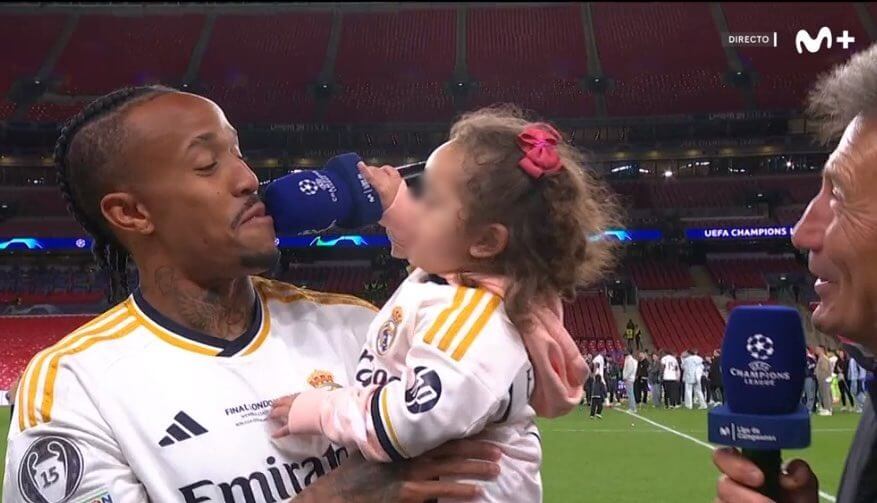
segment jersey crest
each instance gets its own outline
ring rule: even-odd
[[[333,374],[331,372],[323,370],[314,370],[307,379],[308,384],[315,388],[321,388],[329,390],[340,388],[341,386],[335,382]]]

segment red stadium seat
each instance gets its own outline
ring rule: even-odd
[[[120,16],[110,15],[84,15],[80,19],[54,70],[55,75],[61,79],[60,93],[74,95],[100,95],[118,87],[159,83],[177,84],[184,76],[189,60],[205,21],[205,16],[200,14],[182,14],[177,15]]]
[[[90,315],[72,315],[68,316],[0,316],[0,388],[7,389],[11,382],[22,373],[29,360],[39,351],[55,343],[63,337],[94,317]]]
[[[664,298],[642,299],[639,306],[641,314],[656,347],[669,350],[677,353],[687,349],[696,348],[703,354],[710,352],[721,344],[725,322],[712,300],[706,296],[698,298]]]
[[[724,75],[728,70],[718,31],[715,26],[707,4],[594,3],[591,8],[595,37],[604,74],[615,80],[615,86],[606,93],[607,112],[614,116],[636,116],[730,111],[744,109],[743,93],[724,82]]]

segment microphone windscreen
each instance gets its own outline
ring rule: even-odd
[[[263,198],[268,212],[272,217],[277,234],[289,235],[312,234],[322,232],[343,221],[348,220],[353,208],[353,202],[348,184],[335,173],[340,169],[355,170],[360,158],[354,153],[331,158],[327,164],[334,170],[298,170],[275,180],[266,187]]]
[[[800,315],[797,310],[783,306],[740,306],[730,313],[722,346],[723,382],[727,406],[734,413],[773,415],[793,413],[799,407],[806,371],[806,344]]]

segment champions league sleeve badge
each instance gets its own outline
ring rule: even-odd
[[[62,503],[67,501],[69,497],[75,493],[81,481],[84,470],[82,454],[77,446],[66,438],[55,436],[44,436],[32,443],[22,458],[18,470],[18,482],[21,493],[26,501],[30,503]]]

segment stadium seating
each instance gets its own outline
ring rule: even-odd
[[[392,12],[354,12],[344,14],[334,75],[338,81],[345,84],[363,80],[378,81],[445,82],[453,76],[455,62],[456,12],[452,7],[443,9],[403,10]]]
[[[514,7],[473,7],[469,9],[467,21],[467,62],[470,75],[475,81],[470,98],[470,109],[500,102],[513,102],[542,116],[553,117],[588,116],[594,113],[593,97],[581,86],[580,80],[587,75],[587,55],[580,5],[543,6],[537,9]]]
[[[819,175],[803,175],[795,174],[752,177],[713,177],[653,179],[630,181],[616,181],[612,183],[613,188],[630,204],[635,208],[656,208],[660,209],[687,208],[741,207],[745,204],[747,194],[778,192],[788,204],[806,204],[817,193],[820,181]]]
[[[703,354],[707,354],[720,345],[725,323],[713,301],[708,297],[696,298],[665,298],[641,299],[639,306],[640,312],[657,348],[670,350],[677,353],[687,349],[696,348]]]
[[[26,120],[41,123],[62,123],[76,114],[88,103],[84,101],[79,102],[67,103],[38,102],[32,105],[28,110],[25,116]]]
[[[455,62],[456,10],[447,8],[390,12],[349,13],[344,15],[334,75],[338,86],[329,103],[326,119],[331,123],[370,123],[391,121],[424,122],[450,119],[455,113],[452,97],[446,89],[453,75]]]
[[[778,47],[738,47],[737,51],[745,69],[758,73],[754,88],[755,99],[760,109],[802,109],[807,90],[812,86],[814,76],[847,59],[852,53],[868,46],[870,38],[859,20],[852,3],[845,2],[825,3],[783,3],[771,4],[770,9],[756,2],[750,3],[723,2],[721,6],[730,32],[777,32]],[[798,30],[806,29],[814,38],[821,27],[831,27],[833,37],[840,37],[843,29],[856,39],[847,50],[839,43],[832,44],[831,48],[824,47],[816,53],[797,54],[794,41]]]
[[[118,87],[156,83],[177,83],[183,78],[206,17],[200,14],[182,14],[177,15],[120,16],[110,15],[86,15],[81,17],[54,70],[55,77],[60,79],[59,93],[75,95],[100,95]]]
[[[605,295],[581,294],[573,302],[564,304],[564,325],[574,338],[588,341],[609,340],[618,339],[618,332],[608,299]]]
[[[39,351],[53,344],[72,331],[90,320],[94,316],[88,315],[76,316],[0,316],[0,389],[7,389],[13,380],[21,374],[29,360]]]
[[[42,13],[34,15],[20,15],[6,14],[0,17],[0,47],[4,48],[3,64],[0,68],[0,96],[6,96],[11,86],[19,78],[34,78],[43,64],[64,24],[64,17],[60,15],[48,15]]]
[[[331,15],[328,11],[302,13],[276,13],[272,15],[221,15],[216,20],[212,34],[199,70],[199,79],[205,87],[205,94],[221,104],[232,122],[283,123],[314,120],[315,100],[307,86],[316,82],[325,59],[331,27]]]
[[[329,103],[326,119],[330,123],[373,123],[393,121],[416,122],[429,122],[439,120],[449,120],[455,113],[452,97],[444,90],[447,84],[443,82],[415,82],[399,81],[379,82],[368,81],[343,84]]]
[[[727,65],[721,42],[707,4],[595,3],[591,5],[593,28],[604,74],[616,82],[606,95],[607,112],[614,116],[640,116],[660,114],[717,112],[744,109],[742,93],[723,81]]]
[[[6,119],[12,116],[16,109],[16,105],[4,97],[0,99],[0,120]]]
[[[625,266],[637,287],[642,290],[679,290],[693,287],[694,283],[686,265],[674,262],[661,262],[649,260],[628,260]]]
[[[733,286],[738,289],[747,288],[768,288],[764,277],[765,273],[789,273],[804,272],[804,268],[793,259],[788,258],[759,258],[737,259],[713,259],[707,261],[707,267],[717,284],[726,288]]]

